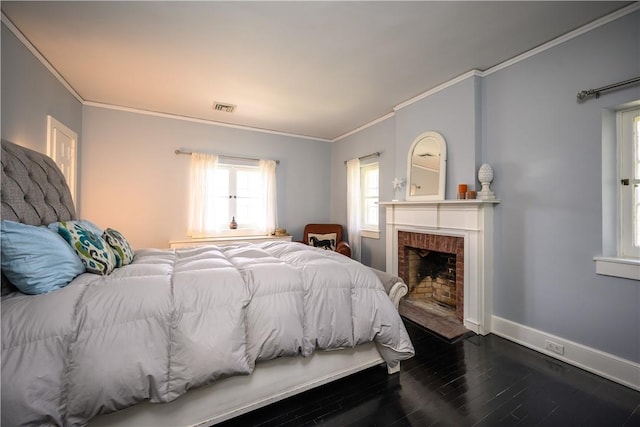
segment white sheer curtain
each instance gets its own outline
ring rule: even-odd
[[[218,231],[216,226],[219,222],[216,217],[214,176],[218,165],[218,156],[213,154],[197,153],[191,153],[191,186],[188,235],[194,237],[199,237],[210,236]]]
[[[348,238],[351,249],[353,259],[360,261],[361,248],[360,235],[360,216],[360,160],[357,158],[351,160],[347,161],[347,214],[348,218],[347,223]]]
[[[269,235],[274,234],[277,224],[277,203],[276,180],[276,161],[272,160],[259,160],[259,166],[263,190],[261,193],[261,205],[264,210],[263,220],[258,223],[258,231]]]

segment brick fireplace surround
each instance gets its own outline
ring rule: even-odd
[[[409,253],[411,249],[421,249],[455,255],[455,285],[456,293],[454,310],[458,319],[462,322],[463,317],[464,295],[464,239],[460,237],[402,231],[398,231],[398,275],[409,285],[411,284],[410,271]],[[411,295],[411,289],[408,294]]]
[[[402,277],[406,268],[400,252],[402,247],[417,247],[423,249],[456,254],[456,288],[458,288],[458,275],[463,283],[460,297],[463,301],[463,323],[466,328],[483,335],[491,332],[493,273],[493,212],[495,204],[500,201],[466,200],[448,200],[444,201],[405,201],[383,202],[379,204],[386,208],[386,272]],[[458,248],[462,240],[462,251]]]

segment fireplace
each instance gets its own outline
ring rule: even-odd
[[[409,290],[407,298],[418,300],[430,304],[435,304],[446,310],[451,311],[461,324],[463,320],[464,294],[464,239],[460,237],[402,231],[398,231],[398,274],[408,286]]]
[[[419,294],[432,298],[437,304],[453,311],[455,319],[471,331],[481,334],[491,333],[493,268],[493,210],[498,201],[470,200],[420,201],[381,202],[386,209],[387,260],[386,271],[402,277],[411,289],[405,299],[417,299]],[[438,291],[428,290],[429,284],[422,286],[414,282],[420,276],[429,276],[433,281],[432,274],[436,276],[436,283],[440,285]],[[420,258],[432,258],[446,262],[446,266],[437,267],[420,265],[425,260]],[[410,264],[418,262],[418,272],[410,271]],[[438,270],[446,269],[445,278]]]

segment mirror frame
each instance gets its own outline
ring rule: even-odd
[[[410,148],[408,153],[407,168],[406,201],[412,201],[445,200],[446,172],[447,148],[445,139],[439,132],[433,131],[429,131],[421,134],[415,139]],[[412,164],[413,154],[417,145],[425,139],[434,139],[439,145],[441,155],[440,158],[440,170],[438,188],[438,194],[430,195],[411,195],[412,169]]]

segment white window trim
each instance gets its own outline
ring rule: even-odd
[[[620,155],[621,145],[619,137],[618,118],[621,112],[640,107],[640,100],[619,107],[614,110],[605,110],[603,114],[602,131],[602,163],[603,239],[603,255],[593,257],[597,274],[635,280],[640,281],[640,258],[632,258],[620,256],[621,251],[620,244],[621,238],[620,234],[621,224],[620,205],[621,207],[619,187],[621,176],[620,166],[618,159]]]
[[[379,230],[362,229],[361,232],[361,237],[373,239],[380,239],[380,234]]]
[[[593,257],[596,265],[596,273],[600,275],[605,275],[636,280],[640,281],[640,260],[634,259],[628,259],[616,257]]]
[[[257,171],[258,167],[252,164],[245,164],[241,162],[221,162],[218,166],[219,169],[225,169],[229,171],[229,192],[237,191],[237,173],[240,171]],[[213,237],[246,236],[260,236],[265,234],[258,231],[257,229],[248,227],[244,224],[238,222],[238,228],[234,229],[220,229]],[[229,208],[229,215],[235,218],[238,216],[236,195],[232,194],[229,198],[232,200],[229,204],[234,206]]]
[[[191,165],[191,199],[189,209],[190,220],[187,235],[194,239],[263,236],[272,235],[277,225],[277,209],[275,197],[275,160],[261,160],[245,159],[235,162],[224,161],[219,162],[216,155],[208,155],[215,160],[207,159],[208,154],[193,153]],[[266,210],[264,225],[259,218],[255,228],[252,223],[243,223],[238,216],[237,206],[228,206],[227,212],[220,217],[228,216],[227,220],[231,221],[234,216],[238,227],[234,229],[227,228],[229,223],[218,218],[215,213],[214,200],[223,197],[233,199],[232,205],[235,205],[237,194],[231,194],[238,191],[234,175],[240,171],[253,171],[254,168],[261,176],[264,187],[264,200],[260,199],[260,207],[264,203]],[[222,170],[227,170],[231,176],[225,188],[216,188],[219,182],[212,181],[210,175]],[[208,219],[203,219],[203,215],[207,215]],[[266,225],[265,230],[261,228]]]
[[[618,257],[636,259],[640,259],[640,248],[634,246],[634,238],[633,234],[635,230],[633,224],[635,217],[635,208],[633,205],[633,193],[636,183],[635,178],[635,132],[634,119],[640,112],[640,108],[620,110],[617,114],[618,132],[617,144],[618,148],[618,173],[617,178],[619,215],[618,224],[618,246],[617,251]],[[621,179],[632,179],[628,186],[624,186],[621,184]],[[632,132],[628,132],[630,128]]]

